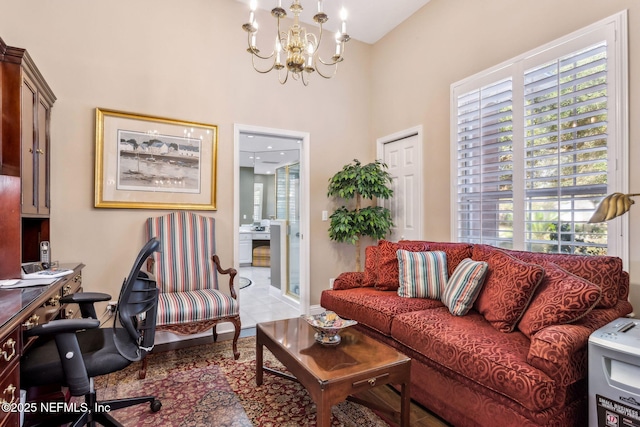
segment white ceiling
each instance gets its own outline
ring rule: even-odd
[[[323,27],[332,32],[339,30],[340,18],[340,10],[343,6],[348,13],[347,20],[347,33],[354,39],[371,44],[376,42],[423,6],[431,0],[323,0],[323,8],[329,19]],[[301,20],[306,23],[316,25],[311,18],[317,11],[317,0],[301,0],[300,3],[303,8]],[[277,0],[258,0],[258,8],[270,11],[276,4]],[[282,0],[282,6],[287,12],[288,17],[294,16],[288,11],[292,0]],[[236,0],[247,5],[247,21],[249,16],[249,6],[250,0]],[[238,26],[246,23],[241,21]]]
[[[241,167],[254,167],[254,174],[274,174],[276,168],[289,164],[298,162],[300,157],[300,140],[261,134],[241,133],[239,137],[240,156],[239,161]]]

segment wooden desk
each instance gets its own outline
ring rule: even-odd
[[[22,331],[57,318],[69,318],[76,317],[79,312],[78,308],[65,305],[61,307],[59,300],[62,296],[81,291],[81,271],[84,265],[80,263],[60,264],[60,268],[70,269],[74,271],[48,285],[11,289],[0,289],[0,402],[19,402],[20,396],[20,357],[32,343],[35,338],[23,340]],[[0,410],[0,426],[19,426],[19,412],[5,412]]]

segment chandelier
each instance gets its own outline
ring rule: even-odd
[[[346,11],[342,8],[341,15],[341,30],[336,33],[335,40],[335,53],[330,60],[325,60],[320,57],[319,50],[323,37],[323,25],[329,18],[323,11],[322,0],[318,0],[318,11],[312,19],[319,25],[319,31],[317,36],[300,26],[299,16],[303,9],[299,0],[294,0],[289,9],[293,15],[293,24],[287,32],[281,31],[281,18],[286,17],[287,13],[282,7],[282,0],[277,0],[277,6],[271,10],[271,14],[277,21],[274,50],[268,55],[262,55],[256,45],[256,39],[258,31],[258,25],[255,19],[257,0],[251,0],[249,21],[241,27],[248,33],[248,46],[247,51],[251,54],[253,67],[257,72],[265,74],[275,69],[278,71],[279,82],[283,84],[287,82],[290,72],[294,80],[301,80],[306,87],[310,73],[316,72],[322,77],[328,79],[336,74],[338,63],[343,61],[344,45],[351,38],[346,32]],[[259,68],[255,62],[266,64],[266,68]],[[325,68],[324,73],[321,68]]]

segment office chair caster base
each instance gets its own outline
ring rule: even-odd
[[[157,412],[161,409],[162,405],[161,401],[156,399],[151,402],[150,403],[150,408],[153,413]]]

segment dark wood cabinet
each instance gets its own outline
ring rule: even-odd
[[[0,175],[0,279],[7,278],[15,278],[20,277],[21,247],[21,226],[20,203],[20,178],[6,175]]]
[[[8,46],[0,38],[0,111],[2,119],[0,123],[0,175],[19,177],[21,190],[19,202],[20,216],[20,240],[17,242],[4,239],[0,242],[0,253],[17,248],[21,262],[39,261],[40,241],[49,240],[50,190],[50,133],[51,111],[56,98],[28,53],[25,49]],[[3,271],[13,269],[0,265],[0,279],[4,275]]]

